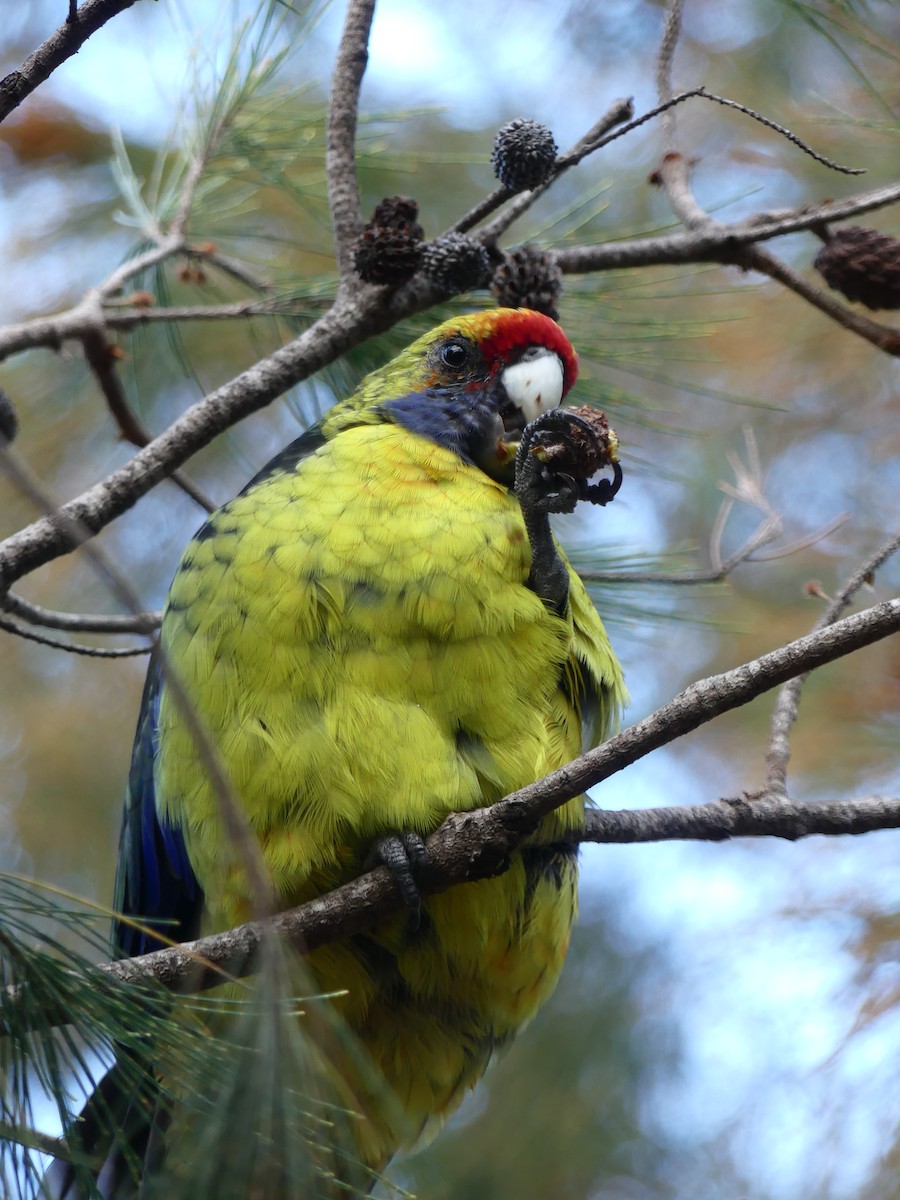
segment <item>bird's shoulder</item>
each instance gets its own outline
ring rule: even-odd
[[[393,590],[419,580],[433,581],[464,574],[470,586],[486,593],[500,581],[521,581],[527,576],[529,549],[520,507],[508,489],[447,449],[391,424],[347,428],[329,439],[308,439],[303,447],[284,452],[240,494],[212,514],[187,547],[170,591],[169,609],[174,612],[244,594],[261,598],[286,588],[306,590],[325,581]]]

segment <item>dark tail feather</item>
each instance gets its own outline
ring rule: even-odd
[[[167,1117],[153,1095],[135,1092],[133,1072],[127,1074],[117,1064],[104,1077],[87,1101],[81,1113],[66,1132],[64,1140],[73,1155],[73,1162],[56,1158],[43,1178],[39,1195],[40,1200],[133,1200],[139,1196],[142,1179],[151,1159],[161,1157],[161,1144]]]

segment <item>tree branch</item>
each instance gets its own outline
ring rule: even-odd
[[[712,261],[735,266],[735,251],[741,247],[855,216],[900,202],[900,183],[834,201],[828,201],[795,209],[761,214],[731,225],[715,222],[683,233],[585,246],[565,247],[553,252],[562,273],[577,274],[652,266]],[[82,338],[93,317],[87,300],[62,313],[0,328],[0,360],[22,350],[40,347],[59,349],[65,340]],[[259,301],[209,308],[105,312],[109,328],[128,328],[135,324],[164,319],[211,319],[269,312],[275,301]],[[104,301],[123,288],[129,279],[177,252],[190,252],[181,239],[169,238],[122,265],[98,288]],[[396,293],[389,301],[395,320],[428,307],[440,297],[438,292],[419,280]],[[859,329],[874,327],[888,348],[900,334],[849,310]],[[372,333],[388,327],[381,323]]]
[[[326,168],[336,257],[342,283],[353,278],[352,244],[362,228],[359,189],[356,168],[355,142],[360,90],[368,59],[368,43],[376,0],[349,0],[346,18],[333,73],[328,115],[326,147]]]
[[[769,793],[785,798],[787,794],[787,771],[790,758],[790,731],[797,718],[800,695],[809,673],[803,673],[792,678],[779,692],[772,717],[769,747],[766,756],[767,769],[766,788]],[[820,616],[810,633],[814,634],[831,625],[840,615],[860,589],[870,580],[885,561],[900,549],[900,532],[887,540],[847,579],[839,592]]]
[[[95,534],[222,431],[258,409],[360,342],[367,331],[365,322],[348,306],[337,306],[295,340],[252,366],[193,406],[124,465],[52,515],[44,516],[0,544],[0,578],[6,587],[26,573],[76,547],[73,528]],[[392,320],[384,313],[382,328]]]
[[[15,70],[0,81],[0,122],[4,119],[55,70],[82,47],[89,37],[113,17],[131,7],[137,0],[86,0],[79,8]]]
[[[77,614],[61,612],[45,608],[10,592],[3,598],[2,603],[6,610],[29,624],[66,631],[114,634],[133,633],[152,634],[161,622],[161,612],[148,612],[135,615]]]
[[[630,239],[619,242],[561,248],[555,252],[558,264],[564,273],[580,273],[642,266],[712,261],[734,263],[733,252],[736,248],[845,219],[897,203],[900,199],[900,182],[837,200],[805,205],[797,209],[763,213],[733,224],[715,222],[681,233],[651,238]]]
[[[617,811],[589,809],[586,815],[586,829],[581,841],[608,844],[628,844],[675,840],[722,841],[737,837],[777,837],[792,841],[813,835],[854,835],[900,827],[900,797],[889,798],[875,797],[810,805],[785,801],[782,797],[765,794],[744,796],[701,805]]]
[[[900,355],[900,331],[880,324],[851,310],[815,286],[808,283],[771,254],[757,246],[736,246],[723,252],[718,261],[748,270],[756,270],[773,278],[849,330],[890,355]],[[690,186],[690,163],[684,156],[676,152],[668,152],[654,177],[665,190],[672,208],[691,231],[717,230],[722,228],[697,203]]]
[[[734,669],[693,684],[660,709],[558,771],[487,808],[452,815],[427,841],[429,860],[417,879],[424,894],[440,892],[455,884],[493,875],[503,871],[508,853],[530,835],[547,813],[651,752],[796,675],[829,662],[900,630],[900,598],[862,611]],[[390,872],[382,867],[299,908],[219,934],[131,959],[101,965],[102,973],[128,983],[154,979],[166,987],[198,991],[221,982],[223,972],[236,977],[253,971],[253,956],[265,936],[274,933],[285,936],[303,952],[358,932],[402,909],[400,896]],[[618,842],[683,838],[715,840],[736,836],[772,836],[796,838],[813,834],[859,833],[900,826],[900,801],[871,798],[855,804],[844,802],[806,807],[750,797],[707,805],[633,812],[591,811],[583,840]]]

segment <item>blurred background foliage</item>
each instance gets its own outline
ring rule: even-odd
[[[852,841],[593,848],[585,854],[582,921],[559,994],[435,1144],[394,1169],[395,1180],[423,1197],[761,1198],[900,1196],[898,834],[883,833]],[[845,512],[841,528],[790,556],[744,565],[718,586],[606,584],[594,590],[630,679],[635,720],[694,678],[745,660],[807,631],[828,595],[896,525],[900,479],[897,364],[759,276],[703,264],[566,279],[560,319],[582,356],[582,394],[606,408],[624,446],[626,485],[612,508],[561,527],[583,564],[608,569],[704,567],[731,451],[746,458],[748,429],[759,450],[768,504],[783,517],[786,542],[804,538]],[[157,432],[192,402],[301,330],[327,305],[334,281],[323,168],[324,104],[343,5],[303,10],[275,31],[266,5],[169,2],[134,8],[110,24],[0,128],[0,224],[5,282],[0,321],[22,320],[69,306],[143,243],[142,223],[169,213],[187,150],[214,138],[188,229],[195,244],[210,242],[263,279],[279,313],[250,320],[149,323],[117,336],[126,391],[140,419]],[[358,146],[365,211],[391,192],[416,196],[427,235],[433,237],[494,186],[488,156],[496,127],[517,115],[546,122],[565,148],[620,95],[634,95],[639,113],[655,102],[653,68],[664,8],[652,0],[431,4],[384,0],[376,13]],[[834,175],[742,116],[694,100],[679,111],[678,146],[694,159],[698,200],[723,221],[879,185],[897,178],[900,8],[888,0],[688,0],[674,74],[676,88],[705,84],[782,122],[829,157],[868,170],[861,181]],[[0,865],[104,902],[111,896],[120,805],[145,662],[95,661],[4,637],[0,641]],[[807,685],[793,747],[793,793],[810,801],[899,789],[900,646],[896,637],[824,670]],[[129,457],[77,345],[32,351],[2,363],[0,379],[21,416],[17,450],[59,499],[73,496]],[[613,240],[675,227],[664,196],[648,182],[661,150],[659,126],[648,125],[572,171],[503,241],[554,246]],[[610,807],[711,800],[761,786],[770,699],[763,698],[609,782],[595,798]],[[187,474],[220,503],[360,374],[446,314],[442,308],[409,321],[220,438],[188,463]],[[99,537],[148,607],[160,607],[180,551],[203,514],[173,483],[163,484]],[[254,291],[217,267],[180,259],[136,282],[161,304],[221,304]],[[77,554],[26,579],[20,592],[53,608],[114,612],[116,600]],[[35,0],[3,15],[2,72],[10,69],[60,21],[64,4]],[[11,533],[35,515],[28,502],[0,480],[0,535]],[[803,233],[779,240],[774,249],[810,278],[817,238]],[[737,548],[761,517],[738,506],[725,531],[725,551]],[[877,597],[896,593],[900,570],[890,563],[872,583]],[[896,207],[860,221],[900,237]],[[486,292],[457,299],[446,313],[492,303]]]

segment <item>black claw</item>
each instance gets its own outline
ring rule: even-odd
[[[536,512],[549,513],[572,512],[581,496],[580,483],[563,471],[555,470],[533,452],[552,435],[554,440],[559,440],[560,432],[564,435],[574,421],[584,425],[578,418],[551,409],[534,420],[524,430],[517,454],[515,490],[523,509],[527,507]]]
[[[604,506],[614,499],[621,486],[623,477],[621,465],[617,462],[612,462],[611,467],[614,477],[610,480],[604,479],[595,484],[584,483],[581,498],[595,505]]]
[[[572,512],[580,500],[602,506],[610,502],[616,495],[622,483],[622,469],[617,461],[610,461],[593,427],[577,413],[570,410],[551,410],[541,415],[524,430],[517,455],[515,489],[521,504],[529,506],[535,512],[549,513]],[[565,466],[578,463],[581,470],[593,459],[612,469],[613,478],[592,484],[580,473],[575,479]],[[593,446],[593,456],[585,454],[585,436]],[[576,429],[581,436],[576,440],[572,434]],[[548,451],[547,456],[540,453],[541,447]],[[569,454],[559,453],[564,446]]]
[[[374,842],[365,863],[367,869],[383,864],[390,872],[400,891],[407,917],[407,931],[413,934],[421,925],[421,895],[415,880],[414,873],[428,862],[428,855],[423,838],[415,831],[403,831],[398,834],[385,835]]]

